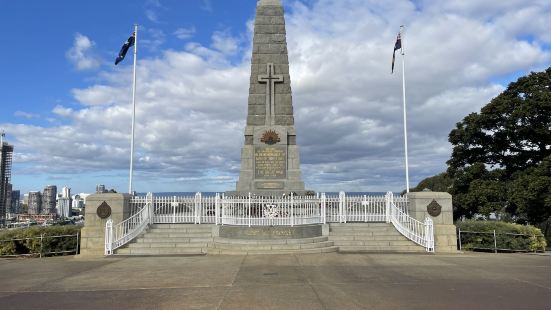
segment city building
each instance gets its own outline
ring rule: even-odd
[[[20,213],[20,191],[18,190],[12,190],[11,201],[11,212],[12,214],[16,214]]]
[[[29,191],[27,198],[28,214],[36,215],[37,214],[41,214],[42,208],[42,194],[39,192],[35,191],[31,191],[30,193]]]
[[[2,132],[0,136],[0,225],[4,225],[9,204],[11,204],[11,198],[9,202],[7,197],[11,195],[11,171],[13,151],[13,146],[4,141],[5,134]],[[8,189],[10,189],[9,195],[8,194]]]
[[[62,188],[61,192],[58,196],[57,203],[57,213],[59,217],[66,218],[72,216],[72,212],[71,193],[71,189],[66,186]]]
[[[71,216],[72,216],[71,205],[71,199],[69,198],[60,197],[57,202],[57,213],[59,217],[63,218],[67,218]]]
[[[42,214],[56,214],[56,206],[57,190],[57,186],[53,185],[49,185],[44,188],[43,194],[42,192]]]
[[[105,187],[106,186],[102,184],[98,184],[97,186],[96,184],[96,193],[105,193],[107,192]]]

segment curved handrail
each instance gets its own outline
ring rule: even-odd
[[[117,224],[113,225],[112,219],[109,219],[106,224],[105,239],[105,255],[112,255],[116,249],[128,243],[142,233],[148,226],[151,222],[152,214],[152,202],[149,200],[144,207],[139,210],[138,212],[127,219]]]
[[[434,242],[433,223],[432,218],[426,217],[424,223],[419,221],[405,213],[397,207],[393,200],[393,196],[392,193],[388,193],[390,204],[390,221],[400,233],[410,240],[424,247],[427,252],[434,252]]]

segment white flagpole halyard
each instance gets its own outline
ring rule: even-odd
[[[405,159],[406,181],[406,192],[408,193],[410,192],[409,181],[409,172],[408,151],[408,147],[407,124],[407,112],[406,97],[405,74],[405,63],[404,40],[404,28],[403,24],[400,28],[401,47],[402,63],[402,71],[403,93],[403,107],[404,129],[404,135],[405,155]]]
[[[129,184],[129,194],[133,194],[133,188],[132,184],[133,178],[133,169],[134,149],[135,127],[136,102],[136,72],[137,56],[138,34],[138,26],[136,23],[134,26],[134,53],[133,76],[133,80],[132,103],[132,117],[131,148],[130,161]]]

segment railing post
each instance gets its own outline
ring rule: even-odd
[[[175,196],[173,196],[173,200],[172,205],[173,211],[172,222],[173,224],[176,223],[176,209],[178,205],[177,201],[177,197]],[[195,210],[195,205],[194,208]]]
[[[222,194],[221,201],[221,225],[224,225],[224,220],[226,211],[225,204],[225,196],[226,195]]]
[[[345,203],[345,193],[346,192],[342,191],[340,192],[339,193],[339,222],[342,223],[346,223],[346,219],[345,210],[346,206]]]
[[[249,193],[248,200],[248,225],[250,228],[251,224],[251,193]]]
[[[201,200],[201,193],[199,192],[197,192],[195,196],[195,224],[201,224],[201,213],[202,209]]]
[[[321,195],[321,215],[322,223],[325,224],[326,224],[326,195],[327,194],[323,193]]]
[[[151,192],[150,191],[147,195],[147,200],[146,204],[148,207],[149,224],[152,225],[154,222],[153,218],[154,214],[154,210],[153,205],[154,204],[153,197],[153,193]]]
[[[291,227],[295,226],[294,225],[294,213],[293,215],[294,211],[293,209],[294,205],[294,199],[293,194],[291,191],[290,198],[290,204],[291,204],[290,208],[291,214]]]
[[[494,253],[498,254],[497,253],[497,243],[496,234],[496,230],[493,230],[494,244]]]
[[[113,223],[112,219],[110,219],[106,222],[105,235],[105,255],[111,255],[112,253],[112,248],[113,228]]]
[[[365,195],[363,195],[363,199],[362,204],[364,207],[364,222],[368,222],[367,205],[368,207],[367,196]]]
[[[215,200],[215,225],[219,225],[219,219],[220,213],[219,215],[220,201],[220,197],[219,193],[216,193]]]
[[[386,222],[389,223],[391,222],[391,213],[390,215],[391,209],[391,192],[387,192],[385,199],[386,203],[386,208],[385,212]]]

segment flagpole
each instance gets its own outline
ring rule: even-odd
[[[402,65],[402,71],[403,93],[403,107],[404,129],[404,135],[405,155],[405,159],[406,181],[406,192],[408,193],[410,192],[409,181],[409,172],[408,151],[408,147],[407,124],[407,112],[406,97],[405,74],[405,61],[404,42],[404,38],[403,34],[404,30],[403,24],[400,28],[401,45]]]
[[[133,178],[133,168],[134,150],[135,128],[135,124],[136,104],[135,100],[136,94],[136,72],[137,56],[138,34],[138,26],[136,23],[134,26],[134,54],[133,75],[133,79],[132,102],[132,117],[131,148],[130,161],[129,184],[129,194],[133,194],[133,188],[132,184]]]

